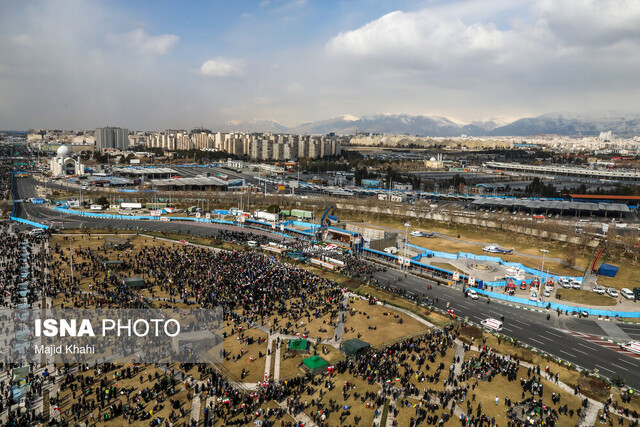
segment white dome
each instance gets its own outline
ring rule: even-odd
[[[431,157],[430,160],[432,162],[434,162],[438,160],[434,157]]]
[[[71,151],[69,147],[64,145],[61,145],[57,150],[57,156],[60,157],[68,157],[71,153]]]

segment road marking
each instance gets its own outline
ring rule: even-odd
[[[611,363],[612,366],[616,366],[618,368],[622,369],[626,371],[628,371],[628,369],[624,367],[617,365],[613,363]]]
[[[556,334],[552,332],[548,331],[547,333],[551,335],[555,336],[559,338],[561,338],[564,336]]]
[[[623,359],[618,359],[619,361],[632,365],[633,367],[637,367],[637,363],[635,363],[629,362]]]
[[[588,349],[592,351],[596,350],[595,348],[591,347],[579,342],[576,343],[576,344]]]
[[[615,374],[615,371],[613,371],[607,368],[603,367],[599,365],[595,365],[597,368],[608,371]]]
[[[537,344],[545,345],[546,343],[539,341],[533,338],[530,338],[530,340],[539,343]]]
[[[544,335],[539,335],[540,338],[547,340],[552,342],[555,341],[555,340]]]
[[[511,321],[518,323],[519,323],[525,326],[529,326],[529,324],[515,319],[511,319]]]
[[[576,355],[566,352],[562,350],[560,350],[558,351],[564,354],[568,355],[572,357],[577,357]]]
[[[573,350],[579,353],[586,355],[587,355],[589,354],[585,352],[577,349],[575,347]]]

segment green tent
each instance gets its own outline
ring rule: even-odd
[[[309,344],[307,339],[293,339],[295,340],[290,340],[288,344],[288,349],[293,352],[295,353],[304,352],[304,353],[308,352],[309,348]]]
[[[22,367],[16,368],[12,370],[12,377],[13,381],[20,385],[26,383],[27,378],[29,374],[30,370],[29,366],[24,366]]]
[[[366,351],[372,346],[368,343],[358,339],[350,339],[342,342],[342,349],[347,356],[352,357],[362,352]]]
[[[104,263],[105,268],[109,269],[110,268],[122,268],[124,264],[124,261],[122,260],[105,260]]]
[[[132,289],[142,289],[146,287],[144,279],[140,277],[128,277],[123,279],[124,285],[129,288]]]
[[[319,356],[315,355],[308,358],[302,359],[303,366],[310,372],[314,374],[320,373],[326,371],[329,365],[330,364]]]

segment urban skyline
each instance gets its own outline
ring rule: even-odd
[[[195,2],[185,5],[117,2],[4,2],[0,7],[0,95],[0,122],[3,128],[95,128],[111,122],[130,128],[218,127],[229,121],[274,120],[287,126],[351,114],[358,117],[380,113],[445,116],[466,123],[494,118],[505,121],[557,111],[586,112],[637,110],[640,104],[635,77],[640,71],[640,7],[637,2],[572,0],[564,2],[538,0],[473,2],[469,1],[329,2],[269,0],[244,2]]]

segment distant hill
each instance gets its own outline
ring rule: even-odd
[[[357,118],[350,116],[336,118],[304,124],[290,129],[292,133],[309,134],[325,134],[331,132],[342,134],[350,134],[361,132],[400,134],[415,136],[432,136],[436,137],[459,136],[465,134],[477,136],[487,133],[476,125],[460,125],[445,117],[439,116],[419,116],[399,114],[378,114]]]
[[[640,135],[640,115],[620,115],[612,114],[590,115],[580,115],[561,113],[553,113],[531,118],[523,118],[506,125],[491,130],[488,134],[494,136],[526,136],[540,134],[550,134],[580,136],[595,136],[606,131],[611,131],[617,135]]]
[[[289,128],[271,120],[254,120],[246,122],[227,122],[224,131],[289,133],[296,134],[325,134],[333,132],[337,134],[352,134],[363,132],[416,136],[447,137],[472,136],[528,136],[542,134],[552,134],[572,136],[596,136],[603,132],[610,131],[620,136],[640,135],[640,115],[634,115],[613,113],[589,114],[552,113],[530,118],[524,118],[505,124],[499,119],[492,119],[485,121],[477,121],[467,124],[461,124],[442,116],[429,116],[398,114],[380,114],[365,116],[360,118],[348,115],[304,124]]]
[[[252,121],[240,122],[226,122],[222,130],[226,132],[244,132],[248,133],[255,132],[286,133],[290,132],[288,128],[272,120],[250,120]]]

